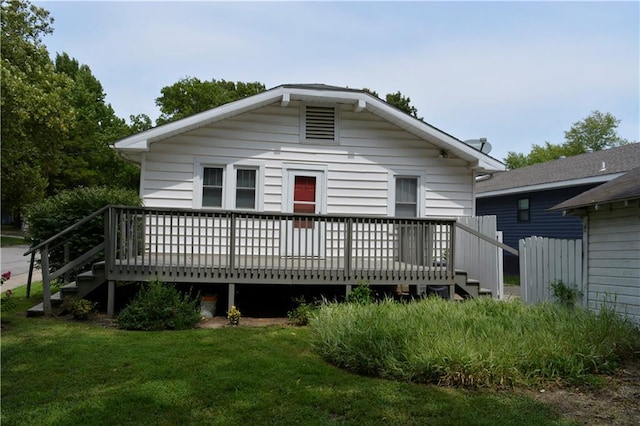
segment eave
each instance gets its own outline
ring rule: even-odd
[[[277,87],[253,96],[229,103],[207,111],[130,136],[115,143],[114,148],[125,154],[134,154],[128,158],[138,157],[140,153],[147,152],[151,143],[159,141],[244,113],[278,102],[285,108],[293,101],[334,104],[334,103],[353,105],[354,113],[366,110],[379,117],[386,120],[428,142],[451,155],[468,162],[471,169],[480,172],[492,172],[506,170],[503,163],[481,152],[448,134],[428,124],[409,115],[374,96],[363,91],[348,89],[340,90],[316,88],[307,88],[289,85]]]

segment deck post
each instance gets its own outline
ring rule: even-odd
[[[347,284],[345,287],[345,299],[348,299],[348,297],[352,290],[352,286],[351,284]]]
[[[112,318],[114,316],[115,310],[115,281],[109,279],[108,283],[108,287],[107,310],[107,315]]]
[[[235,304],[235,284],[231,283],[229,284],[228,285],[228,306],[226,310],[231,311],[232,306],[236,305]]]
[[[43,309],[44,315],[48,316],[52,315],[51,291],[50,282],[49,260],[48,247],[46,244],[41,251],[41,264],[43,284]]]

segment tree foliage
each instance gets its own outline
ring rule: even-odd
[[[161,95],[155,101],[161,112],[161,116],[155,122],[159,125],[178,120],[194,114],[208,110],[233,101],[257,94],[266,90],[264,84],[257,82],[244,83],[221,80],[202,81],[194,77],[186,77],[171,85],[161,89]]]
[[[17,216],[23,206],[43,198],[47,185],[47,175],[61,165],[56,153],[64,136],[72,125],[75,115],[68,101],[73,82],[66,75],[57,74],[41,38],[53,31],[52,25],[53,21],[46,10],[34,6],[25,1],[15,0],[1,3],[2,41],[1,45],[2,65],[1,105],[2,171],[2,208]]]
[[[583,120],[573,123],[572,127],[565,134],[565,142],[561,144],[554,144],[546,141],[544,145],[533,144],[530,154],[519,153],[510,151],[504,160],[509,169],[513,169],[530,165],[554,160],[563,157],[570,157],[592,151],[597,151],[622,145],[629,142],[619,136],[616,129],[621,121],[609,113],[602,113],[598,111],[594,111]]]
[[[109,145],[111,143],[130,134],[131,130],[124,120],[116,116],[111,105],[105,103],[105,95],[102,85],[92,73],[89,67],[70,57],[67,53],[57,55],[55,62],[55,71],[72,78],[73,84],[70,95],[70,103],[76,114],[73,127],[69,130],[57,156],[66,165],[50,175],[48,192],[50,196],[61,190],[81,186],[94,186],[105,185],[111,187],[124,187],[133,189],[137,188],[138,171],[136,167],[123,161]]]
[[[15,216],[19,216],[24,207],[62,190],[82,186],[106,185],[136,188],[139,174],[136,167],[123,161],[109,147],[110,143],[131,133],[133,129],[116,116],[111,106],[105,103],[105,95],[101,84],[92,74],[88,66],[82,65],[65,53],[58,55],[53,62],[43,42],[44,37],[53,32],[53,20],[48,11],[30,4],[27,0],[14,0],[1,2],[2,12],[2,86],[1,136],[2,140],[2,208]]]
[[[422,117],[418,117],[418,111],[415,106],[411,105],[411,101],[409,97],[405,97],[400,91],[394,93],[390,93],[385,96],[385,99],[387,103],[416,118],[422,121],[425,119]],[[362,90],[376,97],[380,98],[379,94],[376,91],[366,88]]]

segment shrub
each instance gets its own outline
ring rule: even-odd
[[[121,311],[117,319],[118,328],[129,330],[144,330],[148,331],[165,330],[179,330],[192,328],[200,321],[199,302],[199,294],[192,298],[190,294],[182,294],[172,285],[157,280],[143,285],[141,289],[131,303]]]
[[[307,325],[310,319],[314,312],[318,307],[318,303],[310,303],[305,300],[304,296],[300,296],[302,297],[292,299],[297,306],[292,310],[287,313],[288,321],[292,324],[298,326],[303,326]]]
[[[43,201],[30,206],[25,211],[29,235],[34,245],[46,240],[94,212],[108,205],[118,205],[141,206],[141,199],[135,191],[102,187],[93,187],[62,191],[58,194]],[[70,259],[73,259],[99,244],[104,239],[104,222],[102,217],[97,217],[85,224],[70,235]],[[49,260],[52,269],[57,269],[64,265],[64,248],[60,246],[51,250]]]
[[[83,320],[88,319],[89,314],[95,310],[97,304],[88,300],[84,299],[72,299],[65,303],[65,309],[69,311],[72,315],[74,319]]]
[[[582,294],[575,285],[566,285],[563,281],[559,280],[550,284],[551,289],[554,296],[557,302],[562,306],[569,308],[574,308],[583,296]]]
[[[374,299],[372,291],[367,282],[358,282],[358,284],[348,295],[346,299],[347,303],[354,303],[364,305],[372,303]]]

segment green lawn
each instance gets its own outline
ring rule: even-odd
[[[30,243],[25,239],[20,237],[8,236],[1,236],[0,239],[0,246],[2,247],[6,247],[18,245],[26,245]]]
[[[511,390],[468,390],[399,382],[355,375],[327,364],[311,349],[311,329],[289,327],[204,329],[168,332],[131,332],[56,319],[25,319],[22,308],[36,301],[22,301],[22,288],[17,294],[13,310],[3,308],[2,354],[2,425],[51,424],[77,425],[124,424],[222,424],[226,425],[301,424],[309,425],[342,424],[364,425],[375,424],[421,425],[426,424],[560,424],[559,415],[537,401],[520,396]]]

